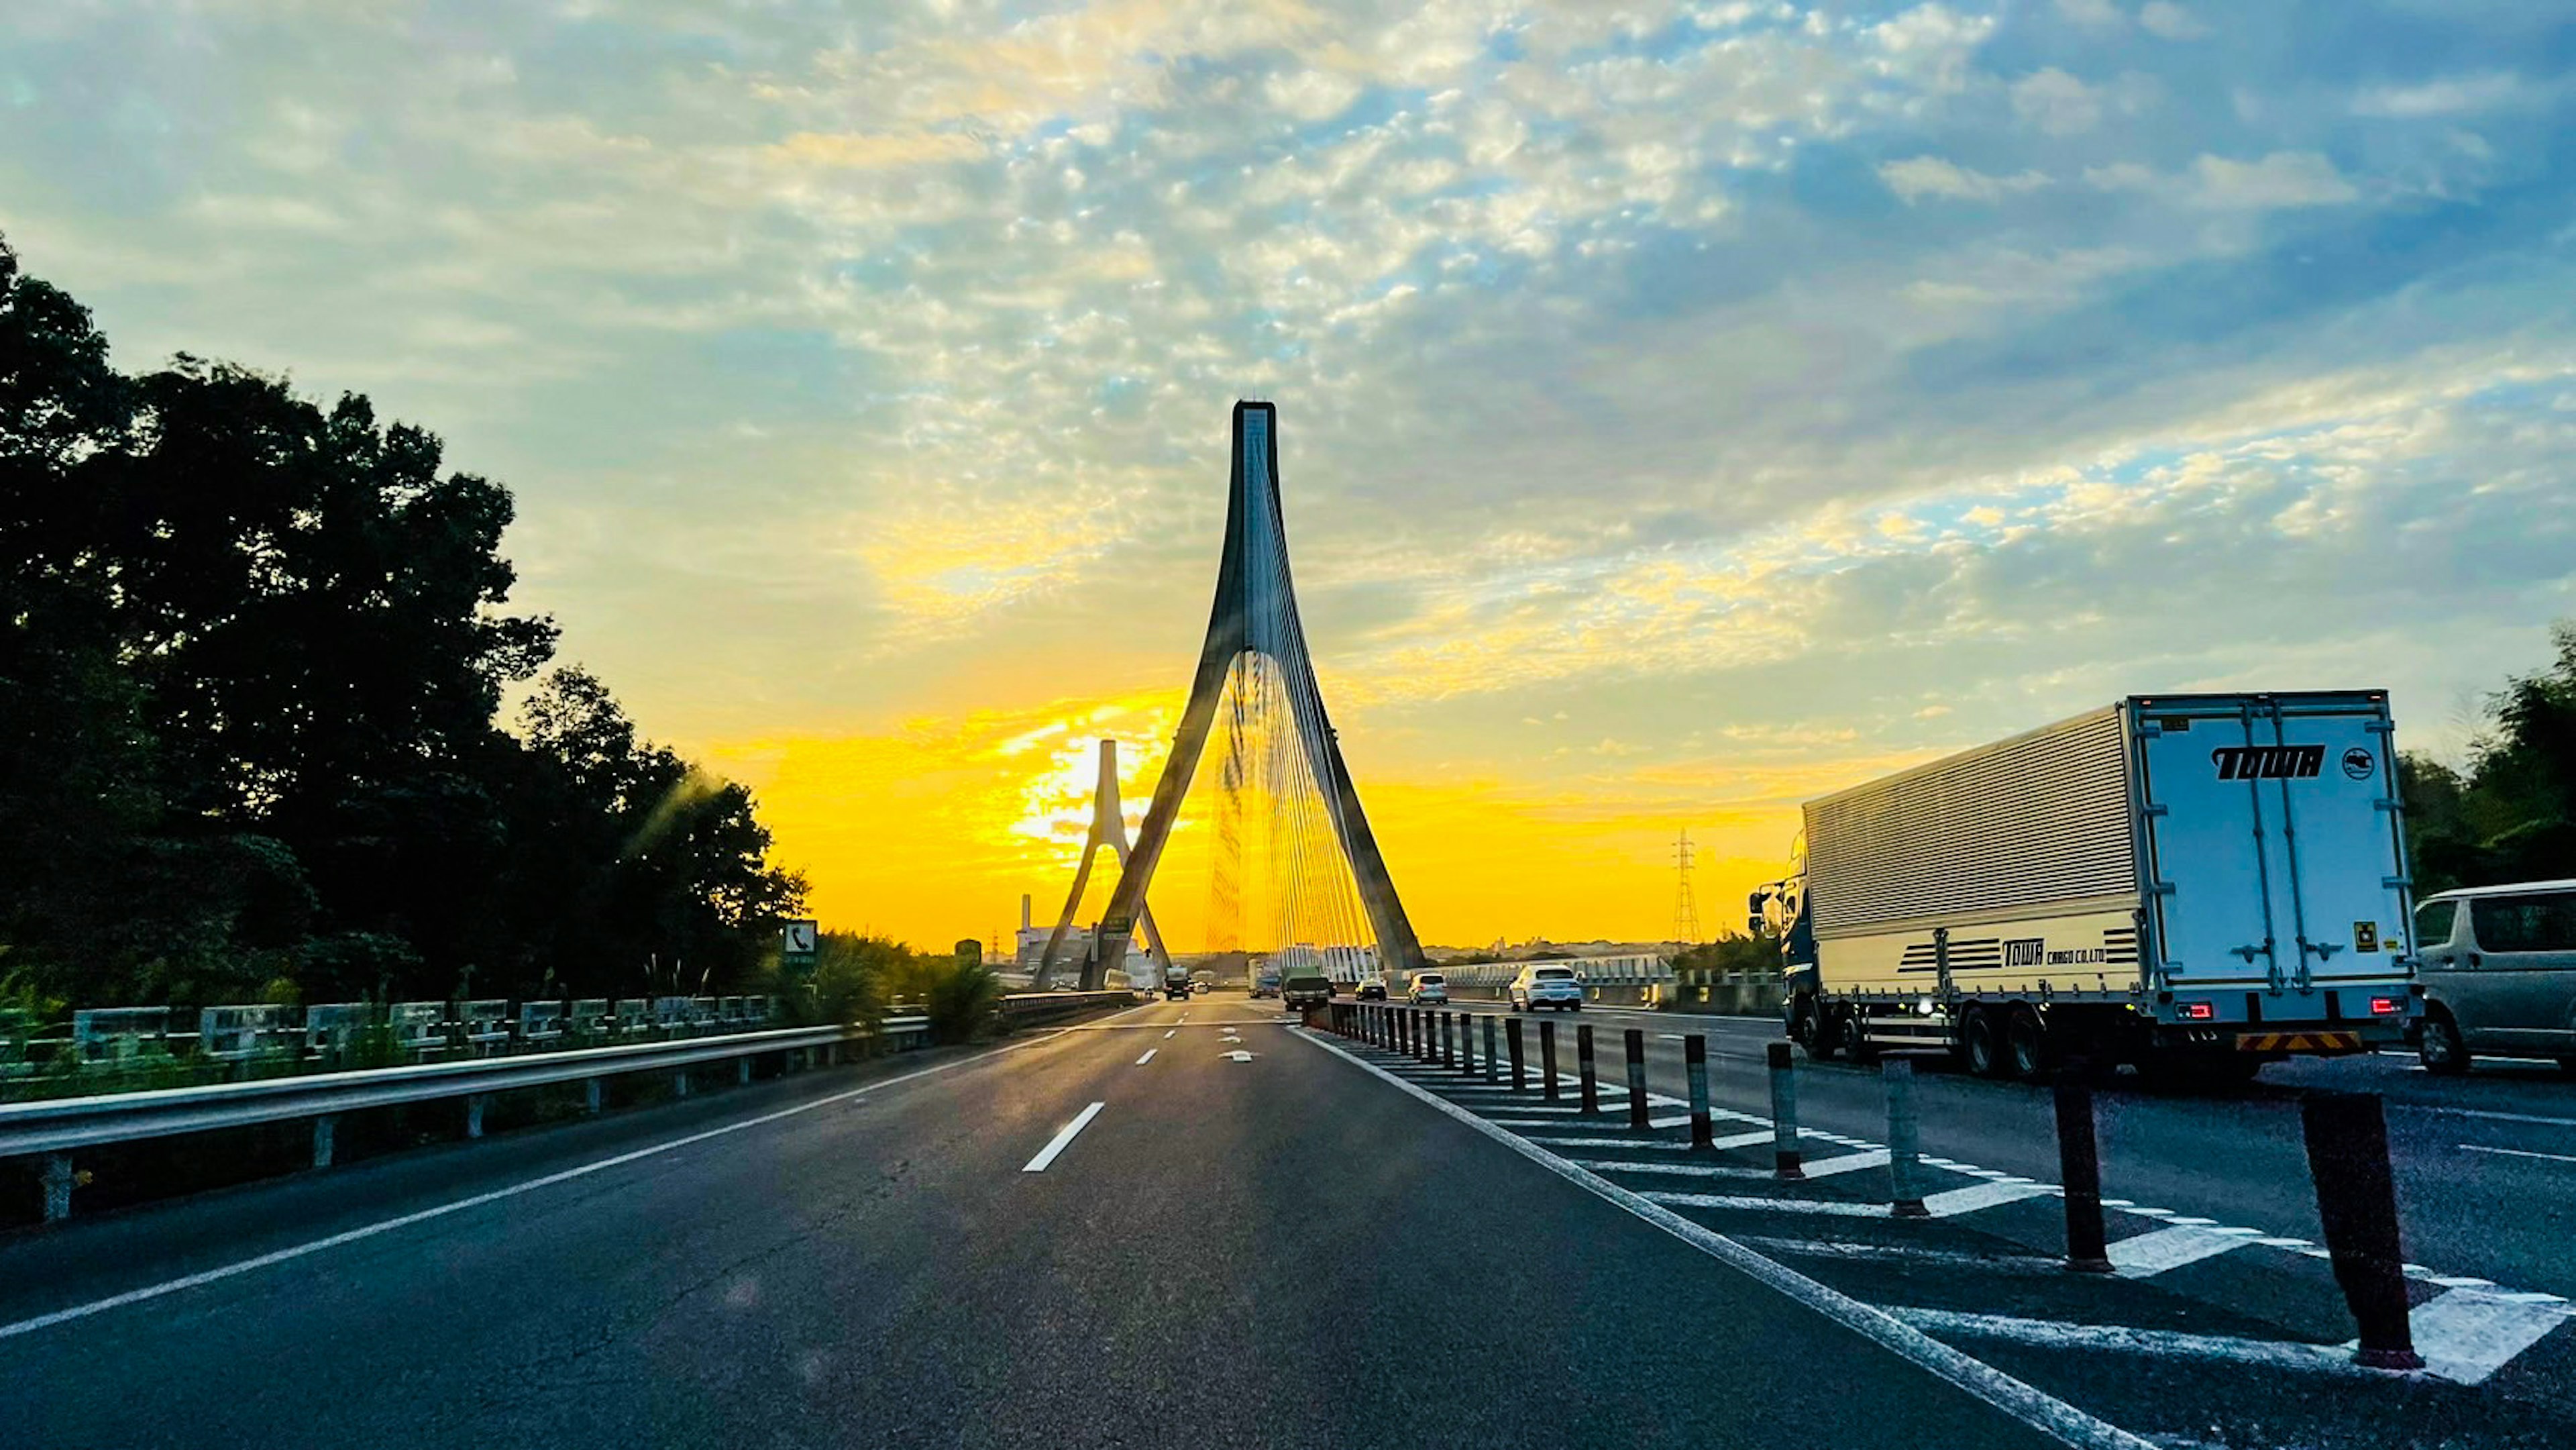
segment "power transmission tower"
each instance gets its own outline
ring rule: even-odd
[[[1692,881],[1693,848],[1686,827],[1680,831],[1675,851],[1677,867],[1677,890],[1674,922],[1676,938],[1684,947],[1696,945],[1701,940]]]

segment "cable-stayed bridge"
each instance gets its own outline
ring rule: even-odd
[[[1234,407],[1227,517],[1209,626],[1179,729],[1098,931],[1099,953],[1085,964],[1082,987],[1097,991],[1122,964],[1159,864],[1202,763],[1214,764],[1209,945],[1221,950],[1309,951],[1354,973],[1367,961],[1400,973],[1420,965],[1421,950],[1367,820],[1324,703],[1296,601],[1280,493],[1276,410],[1271,403],[1245,401]],[[1039,973],[1041,983],[1051,974],[1075,905],[1070,901]],[[1097,820],[1077,875],[1076,899],[1099,839]]]

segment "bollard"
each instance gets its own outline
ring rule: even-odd
[[[1593,1029],[1588,1023],[1576,1028],[1578,1072],[1580,1087],[1580,1112],[1586,1116],[1598,1115],[1597,1078]]]
[[[1713,1150],[1713,1136],[1710,1107],[1705,1036],[1692,1033],[1685,1038],[1685,1054],[1689,1093],[1692,1148],[1696,1150]]]
[[[1453,1042],[1453,1029],[1452,1014],[1444,1010],[1439,1015],[1440,1052],[1442,1065],[1455,1067],[1456,1057]]]
[[[1513,1091],[1518,1092],[1526,1090],[1523,1024],[1519,1018],[1515,1017],[1507,1023],[1507,1035]]]
[[[2412,1346],[2400,1234],[2381,1099],[2374,1093],[2310,1092],[2301,1105],[2305,1141],[2327,1247],[2335,1275],[2360,1330],[2356,1362],[2373,1369],[2420,1370],[2425,1363]]]
[[[78,1182],[69,1153],[48,1153],[40,1178],[44,1196],[43,1221],[48,1224],[63,1222],[70,1216],[73,1190]]]
[[[312,1165],[316,1170],[331,1167],[334,1157],[337,1114],[321,1114],[314,1119],[312,1127]]]
[[[1789,1045],[1783,1041],[1768,1044],[1766,1056],[1769,1069],[1774,1125],[1776,1177],[1786,1180],[1803,1179],[1797,1120],[1795,1081]]]
[[[1650,1104],[1644,1065],[1644,1035],[1642,1029],[1631,1028],[1624,1031],[1626,1079],[1629,1096],[1629,1125],[1632,1130],[1643,1131],[1650,1127]]]
[[[1549,1102],[1561,1102],[1561,1092],[1556,1045],[1556,1023],[1544,1022],[1539,1025],[1541,1067],[1544,1099]]]
[[[584,1080],[586,1114],[595,1116],[601,1112],[603,1104],[603,1080],[595,1077]]]
[[[1913,1093],[1914,1075],[1911,1059],[1891,1056],[1883,1061],[1882,1073],[1887,1099],[1889,1160],[1891,1179],[1891,1215],[1900,1218],[1929,1217],[1922,1193],[1918,1138],[1918,1122]]]
[[[1484,1077],[1489,1082],[1498,1081],[1499,1071],[1497,1064],[1497,1022],[1495,1017],[1488,1015],[1483,1020]]]
[[[1462,1010],[1460,1014],[1460,1069],[1462,1074],[1472,1077],[1477,1071],[1474,1040],[1477,1017]]]
[[[470,1139],[478,1139],[484,1135],[485,1112],[489,1102],[489,1094],[473,1094],[466,1097],[466,1136]]]
[[[2068,1061],[2054,1085],[2053,1092],[2066,1218],[2066,1268],[2077,1273],[2110,1273],[2100,1182],[2100,1166],[2093,1099],[2085,1062]]]

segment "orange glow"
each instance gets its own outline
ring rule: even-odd
[[[708,764],[751,787],[776,838],[773,860],[808,872],[816,911],[830,927],[883,931],[922,945],[1011,936],[1021,893],[1031,894],[1041,925],[1061,907],[1089,818],[1098,738],[1119,740],[1122,797],[1131,837],[1149,805],[1182,700],[1178,691],[903,722],[886,733],[732,741],[708,747]],[[1701,853],[1695,879],[1703,936],[1740,928],[1744,892],[1781,871],[1800,799],[1907,761],[1826,761],[1773,770],[1712,762],[1643,766],[1624,776],[1541,792],[1502,778],[1428,778],[1389,766],[1373,774],[1365,747],[1346,742],[1370,818],[1420,937],[1427,945],[1478,946],[1503,938],[1658,940],[1672,932],[1674,832],[1688,825]],[[1159,869],[1150,905],[1177,950],[1198,948],[1209,912],[1208,796],[1194,790]],[[1080,921],[1098,916],[1115,876],[1107,859],[1097,863]]]

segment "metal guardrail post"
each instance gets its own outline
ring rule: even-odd
[[[1789,1043],[1773,1042],[1767,1045],[1766,1058],[1769,1071],[1774,1127],[1776,1176],[1785,1180],[1803,1179],[1800,1148],[1794,1071]]]
[[[1453,1038],[1454,1026],[1453,1013],[1444,1009],[1440,1014],[1441,1065],[1455,1067],[1456,1056]]]
[[[1459,1041],[1459,1068],[1462,1074],[1471,1077],[1477,1072],[1474,1045],[1474,1039],[1477,1017],[1461,1009],[1458,1015]]]
[[[316,1169],[328,1168],[333,1164],[338,1114],[325,1113],[316,1116],[312,1123],[312,1145],[311,1166]]]
[[[674,1074],[674,1097],[683,1098],[688,1097],[690,1090],[690,1079],[686,1070],[682,1069]]]
[[[47,1156],[40,1178],[43,1194],[43,1221],[49,1225],[69,1219],[72,1206],[72,1193],[78,1182],[70,1153],[54,1153]]]
[[[1517,1016],[1507,1022],[1507,1035],[1513,1092],[1526,1091],[1526,1080],[1523,1023]]]
[[[2093,1097],[2082,1061],[2069,1061],[2053,1086],[2053,1093],[2065,1211],[2067,1245],[2065,1267],[2075,1272],[2110,1273],[2114,1269],[2108,1259]]]
[[[603,1109],[603,1080],[596,1077],[584,1079],[585,1099],[585,1113],[596,1117]]]
[[[1497,1060],[1497,1022],[1495,1017],[1488,1015],[1483,1018],[1484,1077],[1489,1082],[1498,1081],[1499,1071]]]
[[[1549,1102],[1561,1101],[1556,1040],[1556,1023],[1551,1021],[1539,1023],[1540,1052],[1544,1099]]]
[[[1650,1127],[1650,1104],[1644,1062],[1644,1035],[1642,1029],[1631,1028],[1624,1031],[1626,1082],[1629,1095],[1629,1125],[1632,1130],[1643,1131]]]
[[[1882,1063],[1882,1075],[1887,1101],[1892,1217],[1929,1217],[1923,1198],[1919,1157],[1917,1112],[1913,1092],[1915,1079],[1911,1059],[1891,1056]]]
[[[2335,1275],[2359,1328],[2358,1364],[2374,1368],[2400,1370],[2422,1369],[2425,1363],[2412,1345],[2400,1233],[2382,1103],[2378,1094],[2320,1091],[2309,1094],[2301,1103],[2303,1130],[2326,1243]]]
[[[747,1085],[752,1081],[751,1059],[747,1056],[736,1060],[738,1085]]]
[[[490,1100],[490,1094],[471,1094],[466,1097],[466,1138],[478,1139],[484,1136],[485,1113]]]
[[[1691,1034],[1685,1038],[1685,1057],[1690,1105],[1691,1147],[1696,1150],[1711,1150],[1714,1143],[1711,1118],[1705,1035]]]
[[[1597,1079],[1593,1030],[1589,1024],[1580,1024],[1576,1030],[1579,1089],[1579,1112],[1589,1117],[1598,1114]]]

